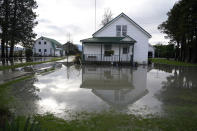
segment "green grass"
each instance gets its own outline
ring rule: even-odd
[[[0,88],[4,88],[12,85],[21,81],[23,81],[27,79],[33,78],[35,76],[33,75],[29,75],[27,76],[19,77],[19,78],[9,81],[6,82],[2,84],[0,84]],[[50,68],[52,69],[44,70],[44,71],[39,73],[39,74],[43,74],[54,71],[56,69],[54,68]]]
[[[14,65],[4,66],[0,66],[0,70],[4,70],[16,68],[21,67],[27,66],[40,64],[45,63],[52,62],[64,59],[66,58],[52,58],[52,59],[48,61],[36,62],[30,62],[22,63]]]
[[[158,58],[150,58],[149,60],[154,63],[161,64],[171,65],[180,66],[197,66],[197,64],[188,63],[184,62],[174,61],[176,60],[170,60]]]
[[[30,129],[34,123],[39,127],[39,130],[46,131],[146,131],[180,131],[192,131],[197,129],[197,124],[195,123],[197,119],[197,118],[193,116],[194,117],[187,118],[176,116],[178,117],[170,117],[170,118],[155,116],[144,117],[114,112],[103,112],[99,113],[84,113],[78,114],[75,118],[75,119],[70,120],[66,120],[59,118],[58,118],[51,114],[41,115],[37,115],[30,118],[32,119],[28,119],[24,117],[20,117],[15,123],[19,123],[18,128],[22,131],[23,131],[24,127],[29,131],[30,131]],[[16,127],[15,124],[11,124],[14,122],[9,122],[11,123],[6,126],[12,127],[12,126]]]
[[[20,77],[20,78],[10,81],[6,82],[2,84],[0,84],[0,88],[4,88],[12,85],[19,82],[33,77],[35,75],[30,75],[28,76]]]

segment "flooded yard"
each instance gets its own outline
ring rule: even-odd
[[[1,107],[5,107],[11,112],[17,115],[23,115],[27,116],[31,114],[42,114],[51,113],[61,118],[68,119],[69,113],[82,112],[84,111],[89,112],[100,112],[104,110],[113,110],[128,114],[135,114],[144,116],[149,115],[169,116],[178,115],[182,115],[189,118],[191,116],[197,115],[197,69],[193,67],[178,67],[157,65],[151,66],[128,67],[92,66],[68,66],[64,63],[60,63],[63,65],[54,71],[43,74],[37,75],[33,78],[14,84],[12,88],[5,89],[0,92]]]

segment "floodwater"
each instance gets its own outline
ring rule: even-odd
[[[196,108],[197,110],[197,68],[191,67],[178,67],[157,65],[153,66],[126,67],[92,66],[67,66],[62,63],[62,67],[52,72],[41,75],[37,75],[32,79],[15,84],[8,94],[14,98],[13,102],[7,105],[10,111],[18,115],[40,114],[51,113],[59,117],[65,118],[68,116],[68,112],[79,112],[83,111],[92,112],[99,112],[105,110],[114,110],[126,113],[131,113],[136,114],[147,115],[151,114],[168,115],[187,113],[187,115],[197,115]]]

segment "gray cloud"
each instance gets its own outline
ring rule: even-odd
[[[73,40],[78,42],[85,37],[90,37],[94,32],[94,0],[37,0],[39,4],[39,8],[37,13],[40,14],[39,20],[39,27],[37,31],[38,35],[40,33],[48,36],[49,37],[53,37],[58,40],[59,39],[65,42],[68,32],[76,39]],[[158,41],[158,39],[162,39],[159,41],[164,41],[163,36],[156,27],[168,18],[166,14],[172,7],[177,0],[140,0],[136,1],[122,0],[114,0],[116,1],[108,0],[109,1],[101,0],[97,0],[97,24],[99,24],[101,20],[105,8],[111,8],[113,13],[117,13],[113,16],[117,15],[118,11],[120,13],[125,11],[126,14],[146,30],[153,36],[152,41]]]

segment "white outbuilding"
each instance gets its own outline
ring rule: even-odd
[[[33,52],[34,56],[63,56],[64,54],[63,47],[62,49],[62,44],[55,40],[50,38],[45,37],[42,37],[38,38],[35,42],[35,43],[33,47]]]

